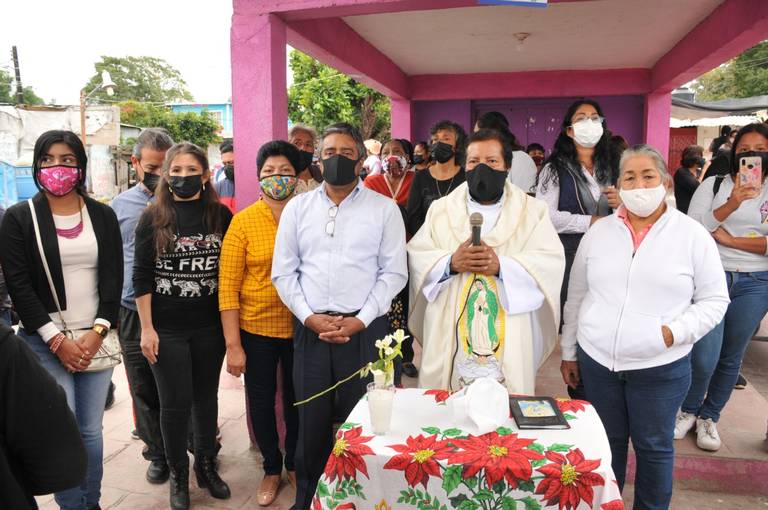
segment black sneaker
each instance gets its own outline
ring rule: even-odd
[[[741,373],[739,373],[738,378],[734,386],[734,389],[745,389],[747,385],[747,381]]]
[[[140,438],[137,429],[133,429],[130,434],[131,435],[131,439],[135,440],[139,440]]]
[[[114,405],[115,399],[115,385],[110,380],[110,383],[104,409],[108,410]]]

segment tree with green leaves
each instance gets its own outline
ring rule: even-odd
[[[695,83],[693,87],[697,95],[697,99],[701,101],[712,101],[731,98],[742,98],[768,94],[768,41],[763,41],[730,61],[701,76]]]
[[[16,89],[13,76],[9,73],[3,70],[0,70],[0,103],[6,103],[15,105],[19,104],[17,100]],[[22,88],[23,94],[23,100],[21,104],[30,105],[36,105],[43,104],[44,100],[35,94],[31,86],[27,86]]]
[[[214,118],[204,112],[200,113],[189,112],[179,113],[172,112],[168,107],[132,101],[119,103],[121,111],[121,122],[127,124],[143,127],[161,127],[167,129],[175,141],[189,141],[205,149],[210,144],[215,144],[221,141],[219,134],[220,126]]]
[[[90,97],[104,100],[149,102],[161,104],[171,102],[192,101],[193,97],[179,71],[163,59],[145,56],[136,57],[130,56],[122,58],[118,57],[102,56],[101,61],[94,64],[96,72],[83,87],[89,93],[101,85],[102,81],[101,72],[108,71],[116,87],[114,96],[108,96],[106,90],[96,90]]]
[[[289,65],[293,74],[293,83],[289,89],[288,98],[289,119],[294,122],[307,124],[320,131],[329,125],[338,122],[348,122],[360,127],[364,138],[388,138],[390,130],[390,103],[387,97],[361,84],[332,68],[321,63],[301,52],[293,49],[289,58]]]

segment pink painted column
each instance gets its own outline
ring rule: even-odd
[[[656,149],[668,160],[670,137],[671,93],[666,92],[653,92],[645,95],[645,110],[644,139],[646,143],[652,146]]]
[[[234,145],[236,150],[236,206],[240,211],[258,200],[260,192],[256,169],[256,158],[259,147],[269,140],[287,138],[286,26],[280,18],[270,14],[262,15],[234,14],[232,19],[231,38],[231,53]],[[276,412],[278,431],[282,445],[285,435],[285,426],[283,418],[282,391],[281,377],[278,375],[278,388],[276,396]],[[251,444],[256,445],[255,437],[248,419],[248,427]],[[250,417],[246,396],[246,411]]]
[[[411,100],[403,99],[391,98],[391,132],[393,138],[404,138],[410,141],[413,140],[413,105]]]
[[[278,17],[271,14],[260,15],[234,14],[232,19],[231,36],[231,51],[234,146],[236,150],[236,206],[241,210],[254,202],[260,194],[256,172],[256,155],[261,144],[273,139],[285,139],[287,135],[286,31],[285,23]]]

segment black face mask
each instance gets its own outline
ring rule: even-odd
[[[760,157],[762,161],[762,174],[764,178],[768,172],[768,152],[764,151],[747,151],[736,154],[735,160],[736,172],[741,168],[741,159],[747,157]]]
[[[354,182],[357,177],[355,173],[355,168],[359,160],[351,159],[341,155],[336,155],[322,160],[323,166],[323,178],[326,183],[333,186],[344,186]]]
[[[502,196],[508,173],[495,170],[485,164],[479,164],[472,170],[466,172],[466,179],[470,195],[475,201],[483,203],[498,201]]]
[[[414,155],[413,162],[414,165],[416,165],[420,164],[424,162],[424,158],[423,156],[419,154],[420,155]]]
[[[153,193],[154,193],[155,189],[160,178],[158,175],[145,172],[143,177],[142,182],[147,189]]]
[[[229,181],[234,181],[235,176],[234,173],[234,165],[224,165],[222,168],[224,172],[226,179],[231,180]]]
[[[443,142],[434,142],[430,148],[430,153],[433,159],[442,164],[447,162],[455,156],[454,150],[452,146]]]
[[[201,191],[202,185],[202,175],[193,175],[189,176],[170,176],[169,183],[170,191],[176,196],[183,199],[187,199],[192,197],[197,193]]]
[[[300,160],[300,164],[298,170],[297,168],[297,173],[300,173],[307,169],[311,164],[313,160],[313,153],[301,150],[299,150]]]

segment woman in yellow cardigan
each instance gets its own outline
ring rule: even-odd
[[[285,141],[271,141],[260,147],[257,158],[257,169],[262,195],[257,202],[235,215],[223,243],[220,261],[219,290],[219,302],[227,350],[226,356],[228,372],[237,377],[244,373],[252,429],[263,457],[265,474],[257,493],[257,502],[263,507],[275,501],[280,485],[282,470],[284,465],[289,479],[295,486],[294,459],[298,427],[298,416],[293,404],[295,400],[292,379],[293,353],[293,316],[281,301],[270,279],[276,233],[282,210],[294,194],[297,181],[296,170],[300,165],[300,155],[297,148]],[[283,407],[286,427],[285,456],[280,452],[275,412],[275,400],[278,365],[282,365]]]

